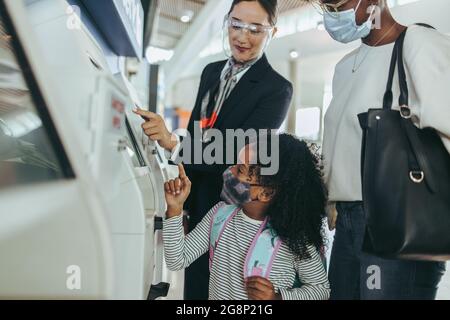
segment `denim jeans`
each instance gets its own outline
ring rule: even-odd
[[[445,263],[423,261],[389,260],[367,254],[361,251],[365,229],[365,216],[362,202],[338,202],[337,207],[338,215],[336,225],[336,231],[331,256],[329,276],[331,288],[331,300],[433,300],[436,296],[440,280],[445,271]]]

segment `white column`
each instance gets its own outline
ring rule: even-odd
[[[298,59],[291,59],[289,62],[289,79],[292,83],[293,87],[293,94],[291,106],[288,113],[287,126],[287,133],[294,134],[296,133],[296,116],[298,108],[299,103],[298,90]]]

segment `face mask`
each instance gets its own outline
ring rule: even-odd
[[[234,205],[241,206],[252,201],[250,193],[251,184],[242,182],[232,173],[231,168],[228,168],[223,174],[223,187],[221,195],[221,199],[229,205]]]
[[[328,13],[324,13],[324,25],[327,31],[333,39],[339,42],[344,43],[348,43],[366,37],[370,34],[372,26],[372,15],[375,9],[374,5],[370,15],[367,21],[360,26],[356,25],[356,13],[362,1],[360,0],[356,8],[340,12]]]

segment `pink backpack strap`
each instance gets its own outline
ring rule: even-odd
[[[216,208],[215,212],[211,218],[209,233],[209,268],[211,269],[215,251],[220,240],[223,234],[226,227],[233,217],[239,212],[240,208],[236,206],[232,205],[226,205],[223,202]]]
[[[282,242],[270,226],[268,222],[268,218],[265,218],[251,244],[244,263],[244,279],[255,276],[259,276],[268,279],[275,259],[280,249]]]

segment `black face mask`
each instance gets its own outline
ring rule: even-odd
[[[221,195],[221,199],[230,205],[234,205],[241,206],[252,201],[250,194],[250,189],[252,185],[241,181],[233,174],[230,167],[224,172],[223,177],[223,187]]]

